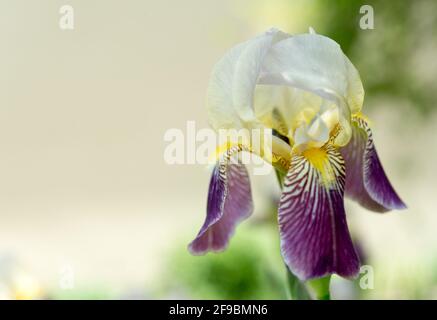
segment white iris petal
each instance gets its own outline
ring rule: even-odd
[[[214,69],[208,91],[208,106],[210,122],[215,129],[224,128],[255,128],[264,127],[273,128],[282,133],[286,132],[292,143],[313,146],[318,146],[327,141],[332,130],[338,125],[341,129],[335,139],[336,145],[345,145],[351,137],[350,116],[360,111],[364,96],[364,92],[358,72],[335,41],[315,33],[291,36],[273,28],[265,33],[233,48],[221,59]]]

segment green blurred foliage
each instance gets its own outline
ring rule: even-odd
[[[278,235],[274,236],[273,228],[257,226],[248,226],[240,228],[232,240],[227,250],[220,253],[210,253],[204,256],[191,256],[186,249],[176,248],[171,252],[169,260],[166,265],[171,266],[162,277],[166,279],[159,296],[181,298],[206,299],[283,299],[287,297],[285,283],[285,269],[281,261],[278,244],[271,240],[277,239]]]
[[[98,300],[117,299],[121,298],[119,294],[114,292],[107,286],[99,284],[88,284],[87,286],[79,288],[69,289],[64,290],[57,288],[49,291],[51,294],[46,298],[57,300]]]
[[[433,0],[425,0],[413,1],[407,0],[389,1],[367,0],[350,0],[328,1],[318,0],[318,15],[322,29],[317,31],[334,39],[339,43],[346,54],[356,66],[360,72],[366,92],[366,97],[374,98],[380,95],[389,96],[394,99],[403,99],[415,106],[415,110],[422,115],[426,115],[435,108],[435,101],[437,97],[437,86],[432,75],[437,69],[431,54],[437,47],[437,39],[435,35],[437,28],[437,15],[433,14],[437,9],[437,2]],[[374,30],[362,30],[359,26],[359,21],[362,16],[359,12],[361,5],[371,5],[374,10]]]

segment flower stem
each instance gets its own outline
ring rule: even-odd
[[[313,296],[314,298],[318,300],[330,300],[330,284],[331,276],[329,275],[324,277],[316,279],[311,280],[307,282],[307,287],[312,290]]]
[[[287,271],[287,279],[288,293],[291,300],[311,300],[311,296],[306,287],[304,283],[299,280],[295,275],[290,272],[287,266],[285,266]]]

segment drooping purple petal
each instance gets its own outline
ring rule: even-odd
[[[356,201],[366,208],[376,212],[385,212],[395,209],[402,209],[406,208],[405,203],[401,200],[392,186],[385,173],[375,148],[373,141],[372,133],[366,122],[361,118],[357,118],[353,122],[351,140],[346,147],[340,149],[346,163],[346,185],[345,192],[347,196]]]
[[[345,173],[344,162],[340,154],[334,147],[329,146],[325,148],[326,156],[323,160],[323,170],[330,173],[334,180],[327,183],[323,173],[308,159],[303,154],[292,157],[291,167],[284,181],[284,187],[279,206],[279,222],[281,241],[281,250],[285,261],[291,272],[302,280],[320,277],[334,273],[344,277],[355,277],[359,270],[359,259],[352,244],[347,225],[343,199],[345,179]]]
[[[214,168],[210,182],[207,207],[207,213],[205,221],[197,236],[189,245],[189,251],[193,254],[197,255],[204,254],[209,251],[220,251],[225,249],[238,223],[250,216],[253,210],[252,198],[249,178],[247,170],[243,164],[232,162],[219,162]]]

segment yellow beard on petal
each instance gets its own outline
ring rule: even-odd
[[[227,152],[232,146],[237,145],[237,144],[230,143],[229,141],[227,142],[217,146],[215,152],[209,155],[210,164],[211,162],[215,162],[214,163],[219,160],[221,156]]]
[[[323,184],[328,187],[335,181],[335,175],[329,163],[328,154],[324,148],[311,148],[303,151],[302,154],[308,161],[320,174],[321,179]]]
[[[368,123],[371,123],[371,120],[365,115],[360,111],[352,115],[352,120],[356,120],[361,119]]]

